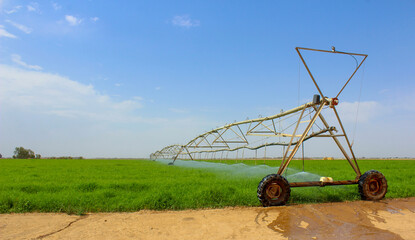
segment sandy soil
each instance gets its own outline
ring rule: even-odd
[[[170,239],[293,239],[415,239],[415,198],[403,199],[385,200],[378,202],[368,202],[364,201],[337,203],[297,205],[267,208],[233,208],[202,210],[170,211],[142,211],[131,213],[93,213],[81,216],[51,213],[5,214],[0,215],[0,239]]]

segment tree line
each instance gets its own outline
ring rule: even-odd
[[[33,150],[24,148],[25,147],[16,147],[14,151],[13,159],[40,159],[42,158],[40,154],[35,154],[35,152]],[[83,157],[82,156],[78,157],[64,156],[60,156],[62,157],[47,157],[47,159],[83,159]],[[0,153],[0,158],[4,157],[1,154]]]
[[[36,154],[30,149],[26,149],[22,147],[16,147],[14,153],[13,158],[16,159],[35,159],[33,158],[40,159],[41,157],[41,155],[40,154]]]

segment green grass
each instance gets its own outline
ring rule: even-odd
[[[260,206],[256,196],[256,189],[259,182],[265,175],[251,175],[247,176],[225,171],[216,171],[204,169],[196,169],[165,165],[157,162],[142,160],[54,160],[40,159],[34,160],[0,159],[0,213],[19,212],[63,212],[80,214],[86,212],[136,211],[143,209],[163,210],[168,209],[178,210],[182,209],[217,208],[228,206]],[[394,198],[415,196],[415,161],[383,160],[361,160],[359,164],[362,172],[372,169],[380,170],[387,177],[389,188],[386,198]],[[290,204],[354,200],[360,199],[356,185],[349,186],[293,188],[291,192]],[[354,173],[346,161],[324,161],[314,160],[305,162],[305,171],[324,176],[330,176],[337,180],[355,179]],[[287,174],[303,167],[301,161],[293,161]],[[280,161],[266,161],[271,165],[278,165]],[[254,164],[254,161],[245,161],[244,164]]]
[[[388,183],[388,192],[385,198],[403,198],[415,196],[415,160],[357,160],[362,174],[367,171],[373,169],[382,172],[386,178]],[[357,185],[348,185],[346,186],[309,187],[297,188],[292,188],[291,191],[290,203],[311,203],[360,200],[360,196],[357,189]],[[322,176],[331,177],[335,180],[351,180],[355,179],[356,175],[352,168],[346,160],[305,160],[304,165],[304,171]],[[303,162],[300,160],[294,160],[290,163],[289,168],[283,175],[287,174],[289,180],[289,175],[303,169]],[[249,165],[264,164],[264,160],[243,160],[236,163],[241,163]],[[266,164],[272,166],[279,167],[281,160],[266,160]],[[235,164],[235,161],[230,162]]]

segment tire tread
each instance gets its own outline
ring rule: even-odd
[[[271,174],[266,176],[260,181],[260,182],[257,189],[257,196],[259,200],[264,207],[285,205],[288,201],[290,194],[291,190],[288,182],[287,179],[280,175],[276,174]],[[282,198],[277,201],[269,201],[271,200],[266,197],[266,186],[273,181],[283,182],[283,188],[284,194]]]
[[[370,170],[361,175],[358,182],[358,189],[362,200],[378,200],[383,199],[387,192],[388,184],[387,186],[387,181],[383,174],[380,172],[376,170]],[[373,175],[380,175],[383,179],[385,184],[385,188],[386,188],[385,192],[379,195],[380,196],[371,197],[373,196],[368,196],[366,192],[364,187],[366,179]]]

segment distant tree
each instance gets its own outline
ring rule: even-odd
[[[35,154],[32,150],[23,148],[24,147],[16,147],[14,153],[13,158],[18,159],[22,159],[35,158]]]
[[[36,154],[35,157],[36,159],[40,159],[41,157],[41,155],[40,154]]]
[[[2,154],[0,154],[0,158],[2,158]]]

